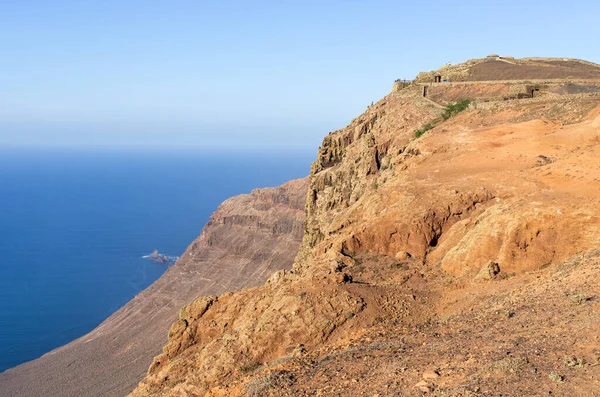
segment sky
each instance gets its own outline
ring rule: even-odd
[[[194,1],[110,0],[66,1],[0,0],[0,146],[73,147],[178,147],[208,149],[259,148],[314,150],[328,132],[344,127],[370,104],[389,93],[395,78],[412,78],[420,71],[434,70],[448,62],[456,63],[494,53],[518,57],[535,56],[573,57],[600,63],[600,23],[600,1],[511,0],[492,1],[366,1],[352,0]]]

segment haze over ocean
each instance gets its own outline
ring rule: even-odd
[[[88,332],[158,278],[168,267],[140,258],[154,249],[169,255],[180,255],[198,234],[210,215],[224,199],[258,187],[275,186],[289,180],[307,175],[315,153],[288,153],[284,156],[271,153],[209,153],[142,151],[135,152],[121,151],[12,150],[2,149],[0,153],[0,346],[0,372],[35,358]]]

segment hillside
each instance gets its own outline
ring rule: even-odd
[[[167,332],[171,323],[176,319],[180,307],[202,295],[217,294],[262,284],[273,271],[290,268],[301,240],[304,217],[303,207],[308,181],[306,177],[275,188],[255,189],[252,193],[231,198],[221,204],[201,233],[176,263],[171,267],[154,283],[88,334],[31,362],[24,364],[0,374],[0,396],[17,397],[119,396],[129,393],[144,375],[153,358],[167,341]]]
[[[326,136],[312,166],[306,205],[306,224],[302,244],[292,270],[277,272],[262,286],[219,296],[205,296],[185,306],[169,332],[169,340],[131,396],[340,396],[435,395],[458,396],[514,395],[527,396],[552,395],[594,396],[600,389],[600,347],[597,330],[600,323],[600,162],[600,97],[597,65],[574,60],[531,59],[502,61],[494,58],[452,66],[464,79],[433,83],[439,72],[421,73],[414,83],[399,86],[347,126]],[[449,115],[444,107],[464,98],[472,102],[463,112]],[[496,67],[495,61],[511,65],[493,80],[487,67]],[[523,65],[522,74],[510,75],[514,65]]]
[[[466,81],[523,80],[600,80],[600,65],[576,59],[562,58],[530,58],[516,59],[512,57],[503,57],[495,55],[491,55],[486,58],[480,59],[474,59],[461,64],[451,65],[446,65],[436,71],[420,73],[417,77],[417,81],[422,82],[433,81],[432,75],[441,75],[444,79],[448,79],[453,82]]]

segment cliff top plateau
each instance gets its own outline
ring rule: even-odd
[[[311,169],[303,240],[292,269],[276,271],[264,285],[238,292],[203,296],[183,307],[170,329],[167,343],[131,396],[419,396],[424,395],[465,396],[520,395],[596,396],[600,394],[600,207],[600,68],[591,62],[537,58],[517,60],[492,56],[452,66],[448,73],[421,74],[412,84],[394,84],[394,90],[343,128],[326,136]]]
[[[416,82],[429,82],[436,75],[442,76],[442,80],[447,79],[451,81],[483,81],[506,80],[541,80],[545,79],[596,80],[600,79],[600,65],[590,62],[577,59],[565,58],[544,58],[540,57],[532,58],[515,59],[514,57],[491,54],[487,58],[473,59],[461,64],[448,64],[435,71],[421,73],[416,77]]]

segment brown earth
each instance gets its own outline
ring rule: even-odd
[[[539,58],[505,59],[485,58],[470,60],[464,63],[446,65],[436,71],[422,72],[416,77],[415,82],[422,83],[429,83],[434,81],[434,77],[439,75],[451,82],[501,81],[548,80],[600,80],[600,65],[582,60],[563,58]]]
[[[524,395],[600,396],[600,347],[598,339],[600,282],[600,101],[593,97],[558,97],[524,100],[483,108],[473,107],[438,125],[416,140],[414,130],[440,115],[441,110],[421,97],[420,87],[409,87],[388,95],[343,129],[327,135],[312,167],[306,204],[307,220],[303,242],[292,270],[276,272],[264,286],[220,296],[206,296],[185,307],[169,332],[169,341],[131,396],[328,396],[447,395],[451,396]]]
[[[474,66],[470,70],[470,76],[469,81],[515,80],[540,79],[600,79],[600,67],[597,65],[583,64],[574,60],[565,61],[557,60],[548,60],[544,61],[531,61],[514,64],[501,61],[487,61]]]
[[[505,84],[473,84],[475,85],[462,86],[454,85],[446,87],[436,87],[433,89],[429,89],[428,97],[434,101],[446,103],[449,102],[453,102],[465,99],[470,99],[480,97],[498,97],[510,94],[509,86]]]
[[[418,295],[410,317],[403,318],[389,310],[382,315],[352,320],[363,322],[361,331],[331,344],[259,366],[243,382],[212,391],[212,396],[419,396],[423,395],[446,396],[600,396],[600,342],[597,331],[600,324],[597,280],[600,269],[600,249],[574,257],[560,266],[509,278],[483,282],[469,286],[440,284],[445,277],[430,269],[426,270],[430,291]],[[447,289],[443,297],[431,296],[431,289]],[[410,268],[396,271],[419,278]]]
[[[144,375],[153,358],[167,341],[167,334],[170,324],[176,319],[180,307],[203,295],[211,294],[216,295],[229,291],[261,285],[277,269],[290,269],[302,237],[304,217],[303,209],[308,182],[306,178],[287,183],[277,188],[255,189],[251,194],[236,196],[222,203],[197,238],[176,263],[159,279],[90,333],[33,361],[8,370],[0,374],[0,396],[13,397],[122,396],[131,391]]]

